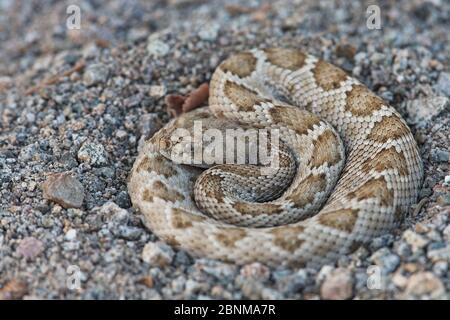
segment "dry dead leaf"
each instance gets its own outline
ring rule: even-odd
[[[175,94],[167,95],[165,98],[165,104],[166,102],[168,112],[174,117],[176,117],[182,114],[190,111],[202,105],[208,99],[209,95],[209,86],[206,82],[186,96],[179,95]]]

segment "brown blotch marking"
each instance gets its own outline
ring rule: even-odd
[[[324,191],[326,187],[326,177],[324,173],[316,175],[310,175],[301,182],[291,195],[286,198],[294,203],[296,207],[302,208],[313,201],[316,193]]]
[[[175,169],[171,166],[169,161],[167,161],[164,157],[160,155],[156,155],[156,156],[152,158],[148,157],[145,157],[140,163],[138,167],[138,171],[144,170],[147,171],[152,171],[157,173],[158,174],[162,175],[167,178],[172,176],[176,174],[177,173]]]
[[[158,197],[166,201],[174,202],[177,201],[182,201],[185,199],[183,195],[177,191],[172,189],[167,188],[167,186],[163,183],[159,181],[155,181],[152,186],[152,191],[146,190],[154,197]]]
[[[383,117],[381,121],[376,123],[368,136],[369,139],[380,143],[385,143],[390,139],[394,140],[398,139],[403,136],[410,134],[410,131],[407,125],[396,115],[387,116]]]
[[[253,216],[255,216],[265,214],[269,215],[281,213],[283,210],[279,205],[275,204],[265,203],[261,204],[255,203],[237,202],[232,205],[234,209],[243,214],[247,214]]]
[[[143,193],[142,198],[143,200],[149,202],[153,202],[153,196],[150,190],[149,189],[145,189]]]
[[[318,167],[326,163],[329,165],[334,165],[341,161],[341,155],[338,148],[339,142],[335,134],[330,130],[325,130],[315,141],[315,147],[311,161],[311,165],[314,167]]]
[[[315,115],[309,112],[289,107],[278,106],[270,109],[269,112],[275,123],[283,123],[287,126],[295,131],[299,135],[307,134],[308,130],[312,130],[315,125],[320,125],[320,119]]]
[[[253,111],[253,106],[261,103],[268,100],[262,98],[254,91],[243,86],[230,81],[226,81],[224,85],[224,93],[233,103],[239,107],[244,111]]]
[[[355,198],[359,201],[371,198],[375,198],[380,200],[380,204],[386,206],[392,206],[393,204],[394,196],[393,191],[389,190],[387,183],[384,177],[378,177],[380,178],[372,179],[367,181],[362,185],[354,191],[350,192],[347,196],[351,199],[351,198]]]
[[[293,71],[297,70],[304,66],[306,58],[306,55],[298,50],[294,49],[276,48],[271,48],[263,50],[266,53],[267,59],[270,63],[279,67]]]
[[[319,223],[329,227],[347,232],[351,232],[352,231],[358,217],[359,209],[342,209],[322,214],[319,218]]]
[[[228,71],[242,78],[249,76],[255,70],[257,61],[255,57],[251,53],[247,52],[243,52],[234,55],[225,60],[220,66],[220,67],[224,72]]]
[[[191,227],[193,222],[200,222],[204,220],[206,218],[199,216],[195,215],[183,209],[179,208],[172,208],[172,224],[175,228],[179,229],[183,229]]]
[[[214,199],[215,199],[219,202],[223,202],[224,196],[224,194],[221,188],[221,182],[222,180],[220,176],[216,175],[208,175],[207,178],[206,187],[205,185],[206,190],[205,192],[207,197]],[[204,179],[205,176],[201,176],[197,183],[201,183]]]
[[[235,247],[236,242],[242,239],[246,236],[246,231],[242,229],[238,228],[228,228],[216,234],[216,239],[222,244],[227,247]]]
[[[137,170],[138,172],[143,170],[144,171],[148,171],[150,167],[150,164],[151,162],[149,157],[145,156],[140,162],[137,167]]]
[[[391,148],[381,150],[374,158],[369,160],[362,166],[362,170],[368,174],[372,168],[373,169],[378,172],[390,169],[397,169],[400,175],[405,176],[409,174],[407,166],[406,158],[404,157],[403,152],[397,152],[394,146],[389,147]]]
[[[314,76],[316,83],[326,91],[339,88],[342,81],[346,80],[347,74],[341,69],[327,62],[321,60],[317,62],[317,63],[313,71]]]
[[[164,240],[165,240],[166,243],[174,247],[180,247],[181,245],[179,241],[178,240],[177,241],[175,236],[166,236]]]
[[[362,85],[354,85],[351,91],[347,92],[346,110],[350,112],[356,116],[367,116],[371,115],[375,111],[381,109],[384,102],[381,98],[372,93],[369,89]]]
[[[283,226],[281,227],[277,227],[271,230],[274,237],[274,244],[283,249],[292,253],[301,246],[304,241],[298,237],[304,231],[304,227],[300,226]]]

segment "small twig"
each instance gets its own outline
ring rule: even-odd
[[[28,89],[25,93],[27,95],[34,93],[44,87],[50,85],[55,84],[59,82],[61,78],[69,76],[73,73],[76,72],[81,71],[85,66],[86,65],[84,60],[79,60],[75,65],[75,66],[66,71],[61,74],[58,74],[45,79],[37,85],[32,87]]]

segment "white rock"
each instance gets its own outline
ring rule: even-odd
[[[143,261],[151,265],[155,265],[160,267],[169,265],[172,261],[174,256],[174,252],[171,247],[164,243],[160,242],[155,243],[153,242],[148,242],[144,247],[142,253],[142,257]]]
[[[218,24],[212,24],[208,25],[204,25],[198,34],[200,38],[201,39],[207,41],[213,41],[217,38],[220,27]]]
[[[165,56],[170,50],[170,48],[167,44],[162,41],[158,39],[150,39],[150,41],[147,46],[147,52],[151,55],[156,58]]]
[[[443,111],[448,102],[448,98],[444,96],[434,96],[408,101],[406,104],[406,109],[408,114],[408,118],[412,124],[416,124],[420,126],[425,126],[433,117],[437,115],[442,111]]]
[[[316,281],[318,284],[323,282],[328,275],[333,271],[334,267],[329,265],[324,265],[320,270],[318,274],[317,273]]]
[[[127,132],[123,130],[119,129],[120,130],[117,130],[115,134],[118,139],[122,139],[126,137],[127,136]]]
[[[407,243],[411,245],[413,252],[415,252],[420,249],[424,247],[428,244],[429,241],[424,237],[410,230],[407,230],[403,233],[403,237]]]
[[[107,156],[106,152],[102,144],[89,142],[85,142],[81,147],[77,153],[77,157],[79,161],[86,162],[94,166],[100,166],[108,163]]]
[[[166,93],[166,87],[163,85],[154,85],[150,86],[150,93],[149,93],[151,97],[159,98],[163,97]]]
[[[447,175],[446,177],[445,175],[444,186],[448,186],[446,187],[450,186],[450,175]]]
[[[67,241],[71,241],[75,240],[77,235],[77,231],[74,229],[70,229],[66,232],[65,237],[65,238]]]

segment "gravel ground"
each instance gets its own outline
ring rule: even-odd
[[[449,145],[450,47],[448,27],[450,23],[450,2],[442,0],[380,1],[382,30],[367,29],[365,13],[369,4],[352,1],[273,1],[269,4],[252,0],[241,6],[237,1],[160,0],[150,1],[22,1],[0,0],[0,298],[47,299],[74,298],[91,299],[210,299],[273,298],[309,299],[330,298],[378,299],[450,299],[450,209]],[[247,48],[277,45],[300,47],[344,68],[397,108],[409,123],[419,144],[425,167],[425,178],[419,204],[411,207],[410,216],[400,229],[389,235],[375,239],[367,246],[329,266],[319,269],[270,269],[259,263],[240,267],[207,259],[195,259],[162,243],[143,226],[140,215],[131,206],[125,183],[142,138],[150,135],[169,119],[164,97],[168,94],[187,94],[209,79],[216,65],[230,53]],[[81,30],[67,30],[66,24],[68,4],[78,4],[81,9]]]

